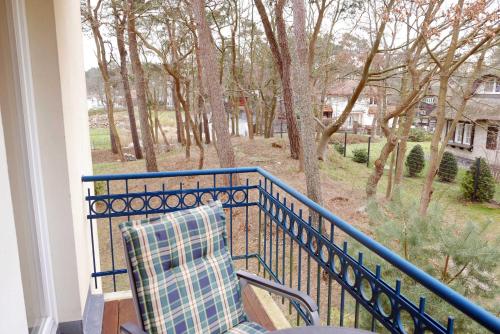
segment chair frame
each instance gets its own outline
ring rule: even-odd
[[[239,279],[241,291],[248,285],[252,285],[259,288],[286,298],[297,303],[299,303],[309,316],[311,326],[319,326],[320,322],[317,305],[310,296],[298,290],[290,288],[286,286],[270,280],[265,279],[254,274],[241,270],[240,270],[235,273]],[[135,280],[133,276],[131,264],[125,240],[122,238],[123,244],[131,290],[132,292],[133,302],[137,318],[137,323],[128,322],[120,326],[120,334],[148,334],[144,328],[143,321],[140,311],[136,288]]]

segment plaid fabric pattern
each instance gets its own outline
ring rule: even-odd
[[[197,208],[172,213],[147,221],[143,220],[123,223],[120,227],[131,264],[140,310],[146,331],[153,334],[173,333],[224,333],[247,320],[242,307],[239,283],[234,270],[231,258],[226,246],[227,242],[225,216],[221,203],[217,201]]]
[[[234,327],[227,332],[227,334],[252,334],[267,333],[267,332],[263,327],[256,323],[247,321],[240,324]]]

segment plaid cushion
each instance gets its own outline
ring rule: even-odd
[[[217,201],[201,207],[168,214],[147,223],[143,221],[127,222],[120,225],[136,284],[137,297],[145,329],[150,333],[224,333],[246,320],[241,301],[239,282],[235,274],[231,258],[226,246],[227,242],[225,216],[221,203]]]
[[[256,323],[247,321],[240,324],[239,324],[228,331],[227,334],[252,334],[267,333],[267,331],[263,327]]]

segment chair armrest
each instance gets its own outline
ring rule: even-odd
[[[270,280],[265,279],[254,274],[249,273],[240,269],[236,274],[240,280],[242,288],[249,284],[250,284],[281,296],[296,302],[305,308],[310,318],[312,326],[319,326],[320,322],[317,305],[310,296],[300,291],[288,287]]]
[[[121,324],[120,330],[120,334],[147,334],[147,332],[146,332],[140,328],[137,324],[129,322],[122,325]]]

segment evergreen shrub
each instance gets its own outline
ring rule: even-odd
[[[344,153],[344,145],[340,143],[334,143],[333,146],[336,151],[340,154],[343,155]]]
[[[475,161],[466,172],[461,182],[461,187],[462,193],[464,198],[468,200],[474,200],[480,202],[490,201],[493,199],[495,192],[495,181],[493,177],[490,169],[485,159],[481,158],[480,161],[477,185],[477,191],[474,199],[474,189],[477,163]]]
[[[438,171],[438,177],[441,182],[453,182],[455,179],[458,172],[458,166],[457,161],[454,155],[450,152],[444,152]]]
[[[406,161],[406,165],[409,177],[414,177],[418,175],[423,169],[425,165],[425,159],[424,152],[421,146],[417,144],[412,149],[407,157]]]
[[[358,148],[360,149],[354,149],[353,152],[353,156],[352,160],[358,163],[366,163],[368,160],[368,153],[367,149],[363,148]]]

